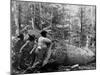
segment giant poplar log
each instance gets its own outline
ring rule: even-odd
[[[85,49],[79,48],[75,46],[66,44],[66,45],[65,49],[64,47],[60,48],[57,49],[52,51],[51,59],[52,59],[57,63],[67,65],[80,64],[86,64],[94,60],[95,60],[95,55],[90,49],[86,48]]]

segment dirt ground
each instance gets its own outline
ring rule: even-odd
[[[89,63],[91,64],[83,65],[79,65],[73,68],[70,68],[74,65],[70,66],[55,66],[54,64],[50,65],[47,66],[42,68],[39,70],[34,70],[34,72],[32,72],[32,69],[27,71],[27,73],[40,73],[53,72],[62,72],[62,71],[66,72],[71,71],[75,71],[88,70],[95,70],[96,68],[96,63]],[[52,67],[51,68],[51,66],[52,66]]]
[[[95,70],[96,68],[96,63],[89,63],[91,64],[84,65],[80,65],[76,67],[71,69],[70,66],[63,66],[59,67],[59,71],[58,69],[59,73],[61,71],[73,71],[86,70]]]

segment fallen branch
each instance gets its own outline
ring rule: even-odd
[[[49,59],[50,59],[51,53],[52,51],[51,50],[53,43],[49,46],[51,47],[48,49],[47,56],[43,62],[42,66],[46,65],[47,64]]]

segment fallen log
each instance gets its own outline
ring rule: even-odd
[[[50,59],[54,60],[54,62],[61,64],[67,65],[80,64],[86,64],[93,61],[94,59],[95,61],[95,54],[89,49],[85,49],[79,48],[75,46],[66,44],[66,47],[62,47],[54,50],[52,50],[52,54],[50,58]]]

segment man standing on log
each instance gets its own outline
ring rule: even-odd
[[[41,35],[38,40],[38,46],[35,52],[36,54],[36,59],[32,67],[34,68],[38,65],[40,65],[45,66],[43,65],[47,64],[49,58],[48,53],[51,43],[51,41],[47,36],[48,32],[44,30],[40,33]]]

